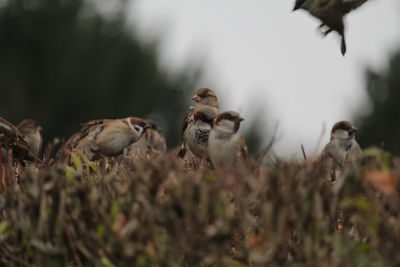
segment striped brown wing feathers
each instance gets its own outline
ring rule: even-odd
[[[190,107],[189,111],[187,112],[183,121],[182,129],[181,130],[181,139],[183,142],[183,137],[184,133],[187,128],[189,124],[189,123],[194,121],[193,114],[194,116],[194,107]]]
[[[3,118],[0,117],[0,133],[4,133],[10,136],[14,136],[17,137],[17,136],[22,138],[22,136],[19,132],[17,128],[12,124]]]
[[[186,154],[186,149],[185,145],[183,141],[184,137],[184,134],[189,124],[190,123],[194,121],[194,107],[191,106],[188,112],[187,112],[183,121],[181,132],[181,143],[182,141],[181,147],[177,154],[180,158],[184,158]]]
[[[108,119],[97,119],[99,120],[94,120],[84,123],[81,124],[81,128],[80,133],[81,131],[81,136],[82,138],[86,136],[91,130],[97,127],[100,127],[104,125],[109,123],[110,122],[114,120]]]
[[[368,1],[369,0],[343,0],[343,11],[345,15],[353,10],[358,8]]]
[[[26,160],[24,159],[33,160],[40,160],[37,156],[30,148],[28,144],[24,141],[22,136],[16,127],[12,124],[6,120],[0,117],[0,145],[6,149],[12,149],[14,156],[21,160]]]
[[[242,158],[245,159],[248,157],[248,148],[245,140],[243,136],[241,138],[241,143],[240,150]]]

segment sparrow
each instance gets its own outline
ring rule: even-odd
[[[209,134],[212,128],[213,122],[217,114],[215,108],[208,106],[202,106],[194,109],[193,114],[193,122],[189,123],[183,134],[183,144],[185,145],[185,149],[187,149],[191,152],[196,156],[200,158],[207,158],[207,151]]]
[[[245,159],[248,154],[247,146],[245,140],[238,132],[241,123],[244,119],[236,112],[232,111],[228,111],[220,114],[216,117],[214,124],[209,136],[208,145],[208,155],[214,167],[219,168],[233,165],[237,159]]]
[[[25,160],[29,160],[31,161],[35,160],[40,161],[37,155],[32,150],[19,131],[17,127],[16,127],[11,123],[3,118],[0,117],[0,145],[2,149],[8,150],[12,150],[13,156],[22,162]]]
[[[182,143],[181,148],[178,153],[179,157],[182,158],[184,157],[189,146],[185,143],[184,139],[185,133],[187,128],[195,122],[194,115],[195,111],[200,108],[206,106],[212,108],[216,115],[219,111],[219,106],[217,97],[214,91],[208,88],[201,88],[196,90],[195,94],[192,98],[196,105],[190,107],[188,112],[186,113],[183,124],[181,132],[181,139]]]
[[[133,143],[139,140],[139,139],[146,129],[150,127],[149,122],[137,117],[130,117],[122,119],[107,119],[90,121],[81,125],[82,127],[80,132],[73,135],[67,142],[65,146],[67,149],[83,151],[89,160],[93,160],[97,155],[110,156],[114,156],[120,154]]]
[[[41,149],[43,140],[42,135],[42,129],[40,125],[35,121],[33,120],[28,119],[21,121],[17,126],[18,129],[26,143],[27,143],[33,152],[38,156]]]
[[[355,135],[358,129],[354,127],[351,122],[347,121],[339,121],[332,127],[330,141],[323,150],[321,155],[323,159],[327,159],[332,161],[332,169],[334,173],[338,170],[343,170],[347,166],[358,162],[362,159],[363,153],[361,148],[355,138]]]
[[[154,155],[165,154],[166,150],[166,143],[165,139],[161,134],[161,132],[157,125],[151,121],[147,121],[150,127],[146,128],[143,133],[137,141],[133,143],[124,150],[124,155],[137,156],[145,156]]]
[[[320,20],[323,23],[318,27],[322,29],[325,25],[328,29],[322,33],[326,36],[332,31],[336,31],[342,38],[341,43],[341,51],[342,55],[345,55],[347,49],[346,46],[345,35],[344,16],[351,12],[352,10],[356,9],[369,0],[296,0],[295,5],[293,11],[300,9],[306,10],[312,15]]]

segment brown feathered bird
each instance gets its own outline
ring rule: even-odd
[[[208,142],[208,155],[214,167],[219,168],[233,165],[238,159],[245,159],[248,153],[248,149],[245,140],[238,132],[241,123],[244,119],[236,112],[232,111],[227,111],[218,115],[214,123],[213,129],[211,130]]]
[[[150,127],[146,128],[143,133],[138,140],[125,149],[124,154],[129,156],[140,157],[149,157],[162,155],[166,153],[166,143],[165,139],[161,134],[160,130],[155,123],[151,121],[147,121]]]
[[[329,167],[333,174],[333,180],[337,179],[336,178],[336,171],[343,171],[347,167],[360,162],[362,158],[363,154],[362,150],[355,138],[357,130],[350,121],[339,121],[332,126],[330,141],[325,147],[321,155],[324,161],[328,162]]]
[[[293,10],[302,9],[308,11],[312,15],[319,19],[323,23],[318,27],[323,28],[324,26],[328,27],[326,31],[324,31],[324,35],[326,35],[332,31],[336,31],[342,38],[341,45],[341,53],[345,55],[347,48],[346,46],[345,33],[344,16],[354,10],[358,8],[369,0],[296,0],[295,5]]]
[[[76,150],[80,150],[92,161],[97,155],[110,156],[115,156],[120,154],[133,143],[139,140],[140,136],[144,133],[147,128],[151,127],[147,121],[137,117],[130,117],[122,119],[109,119],[95,120],[82,124],[82,127],[80,131],[72,136],[66,143],[62,149],[64,154]]]
[[[36,153],[32,150],[19,131],[13,124],[3,118],[0,117],[0,144],[3,149],[8,150],[12,150],[13,156],[20,161],[29,160],[31,161],[36,160],[40,161]]]
[[[185,140],[185,137],[187,130],[195,121],[194,114],[199,108],[208,107],[216,114],[219,112],[219,108],[218,99],[214,91],[208,88],[201,88],[196,90],[195,94],[192,98],[193,101],[195,101],[195,105],[190,108],[185,117],[183,124],[181,133],[181,137],[182,143],[181,148],[178,153],[179,157],[183,158],[185,155],[187,150],[191,150],[188,148],[187,137]]]
[[[17,127],[23,138],[29,146],[33,152],[37,155],[39,155],[42,145],[43,140],[42,135],[42,128],[36,121],[29,119],[25,119],[19,123]]]
[[[212,128],[213,123],[215,118],[217,114],[214,108],[209,106],[202,106],[194,109],[193,119],[194,121],[188,124],[183,136],[183,142],[186,148],[197,157],[202,158],[207,158],[207,151],[209,134]]]

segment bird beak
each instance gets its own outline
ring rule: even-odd
[[[242,117],[238,117],[238,121],[240,122],[244,120],[244,118]]]
[[[201,100],[201,97],[196,94],[196,96],[195,94],[192,98],[193,101],[198,102]]]
[[[306,0],[297,0],[293,9],[292,12],[298,10],[303,4]]]
[[[355,133],[359,130],[355,127],[352,127],[349,131],[351,133]]]

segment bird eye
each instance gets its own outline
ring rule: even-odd
[[[137,132],[141,133],[143,129],[141,126],[135,125],[134,128]]]

